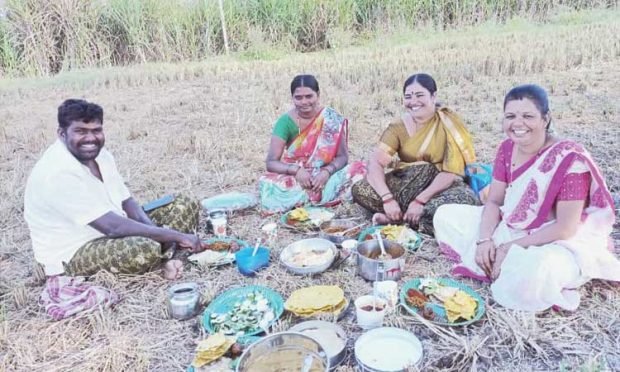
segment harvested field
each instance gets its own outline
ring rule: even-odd
[[[116,276],[101,271],[92,281],[116,290],[124,299],[116,308],[57,322],[50,321],[36,302],[44,281],[34,262],[27,227],[22,216],[25,181],[34,163],[56,136],[56,107],[67,97],[81,97],[101,104],[105,111],[105,132],[108,146],[135,197],[144,202],[172,191],[204,198],[227,190],[253,191],[262,172],[272,124],[279,114],[289,107],[289,82],[296,73],[314,73],[321,84],[322,102],[338,109],[351,120],[351,159],[365,159],[382,130],[401,109],[401,84],[410,73],[429,71],[438,81],[440,101],[463,115],[474,136],[479,159],[490,162],[502,135],[499,124],[503,95],[513,84],[535,82],[549,90],[554,123],[559,134],[582,141],[598,162],[615,197],[620,194],[620,39],[619,11],[610,11],[569,15],[543,26],[515,23],[502,28],[489,26],[412,38],[408,41],[380,40],[363,47],[308,54],[297,54],[271,61],[249,61],[220,57],[207,62],[181,65],[151,65],[67,73],[51,78],[0,81],[0,370],[13,371],[183,371],[191,361],[196,342],[204,336],[198,318],[183,322],[168,319],[165,307],[165,291],[171,284],[155,272],[140,276]],[[582,304],[576,312],[523,313],[507,310],[493,303],[486,285],[464,279],[486,299],[487,313],[479,323],[463,328],[438,327],[400,312],[387,318],[387,324],[411,330],[423,341],[425,355],[419,370],[493,370],[542,370],[587,371],[620,370],[620,287],[608,282],[591,282],[581,288]],[[205,292],[213,295],[233,286],[256,284],[271,286],[285,297],[295,289],[312,284],[337,284],[354,297],[369,292],[371,286],[356,275],[353,265],[315,277],[290,276],[273,260],[271,266],[253,279],[241,277],[233,266],[210,271],[187,266],[183,280],[197,281]],[[417,253],[408,257],[405,278],[448,275],[450,265],[430,238]],[[230,218],[231,233],[250,242],[264,221],[254,209]],[[280,241],[274,252],[301,236],[280,229]],[[351,314],[340,323],[354,337],[360,333]],[[362,212],[352,204],[336,208],[340,215],[357,215]],[[274,330],[285,330],[297,320],[285,315]],[[354,371],[352,354],[340,371]],[[613,235],[618,249],[620,230],[617,225]]]

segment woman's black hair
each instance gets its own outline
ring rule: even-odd
[[[291,95],[293,95],[295,91],[298,87],[306,87],[312,89],[315,93],[319,94],[319,83],[313,75],[306,74],[304,75],[299,75],[295,76],[291,83],[290,90],[291,88]]]
[[[436,81],[428,74],[424,73],[418,73],[413,75],[412,75],[406,79],[403,88],[403,94],[408,86],[417,82],[419,84],[430,92],[431,96],[437,91]]]
[[[532,101],[535,105],[541,114],[541,115],[545,115],[549,113],[549,106],[548,97],[546,91],[541,87],[535,84],[525,84],[513,88],[506,94],[503,105],[504,110],[508,102],[515,100],[521,100],[526,98]]]
[[[543,117],[549,113],[549,104],[547,92],[541,87],[535,84],[523,84],[525,85],[520,85],[513,88],[506,94],[504,101],[503,108],[505,109],[508,102],[516,100],[521,100],[526,98],[532,101]],[[546,127],[547,131],[552,131],[551,125],[551,121],[550,119]]]

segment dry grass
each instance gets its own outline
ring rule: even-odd
[[[101,272],[92,280],[115,290],[125,299],[113,310],[52,323],[36,304],[43,283],[33,261],[28,232],[22,217],[24,183],[29,171],[43,150],[54,140],[56,106],[67,97],[82,97],[102,104],[106,112],[105,125],[108,143],[130,188],[142,202],[168,192],[182,192],[203,198],[227,190],[252,191],[261,172],[272,122],[289,104],[287,88],[293,74],[314,72],[322,83],[323,101],[337,108],[351,119],[351,157],[364,159],[386,125],[400,110],[400,84],[409,74],[421,70],[431,72],[439,81],[441,101],[461,113],[473,132],[480,159],[489,162],[502,136],[498,126],[504,92],[517,82],[537,82],[549,89],[556,126],[562,134],[580,140],[593,152],[616,195],[620,189],[620,104],[619,25],[612,20],[619,15],[614,11],[601,20],[503,29],[484,29],[431,36],[428,40],[403,43],[382,41],[367,47],[336,52],[289,56],[282,60],[243,62],[231,58],[190,65],[152,65],[135,68],[85,71],[43,80],[4,81],[0,88],[0,370],[22,371],[147,370],[168,371],[183,370],[191,360],[194,344],[203,334],[197,318],[183,323],[167,319],[164,293],[169,284],[156,273],[140,276],[114,276]],[[438,328],[418,318],[399,313],[389,317],[387,323],[411,330],[422,340],[425,352],[421,370],[620,370],[620,292],[617,286],[598,281],[582,287],[583,302],[577,312],[529,314],[507,310],[494,304],[486,286],[465,279],[487,300],[488,310],[483,320],[466,328]],[[291,277],[275,263],[253,280],[241,277],[232,267],[209,271],[189,267],[183,280],[196,280],[208,293],[218,293],[229,287],[251,283],[272,286],[285,296],[295,289],[309,284],[337,283],[354,297],[369,291],[371,286],[355,275],[352,265],[314,278]],[[450,265],[439,253],[431,239],[414,255],[409,257],[405,278],[448,275]],[[231,218],[232,233],[251,241],[263,221],[254,210]],[[341,323],[354,337],[360,333],[350,315]],[[282,231],[280,247],[300,237]],[[340,206],[338,213],[348,215],[361,213],[353,206]],[[285,316],[276,328],[283,330],[295,320]],[[352,371],[352,359],[341,371]]]

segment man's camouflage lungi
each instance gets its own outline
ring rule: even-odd
[[[71,259],[69,263],[65,263],[65,271],[67,275],[76,276],[88,276],[94,274],[100,270],[106,270],[113,273],[134,274],[140,274],[148,271],[159,265],[164,257],[161,244],[148,238],[135,236],[122,238],[100,238],[89,242],[82,246]],[[157,226],[165,227],[186,233],[194,233],[198,225],[200,209],[199,203],[184,196],[177,196],[172,203],[149,212],[148,215]]]

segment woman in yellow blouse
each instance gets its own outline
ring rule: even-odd
[[[353,185],[352,194],[355,201],[374,213],[373,222],[377,224],[397,223],[404,221],[420,231],[433,234],[432,218],[435,211],[442,204],[464,204],[479,205],[480,201],[474,192],[463,180],[466,164],[475,162],[475,156],[470,135],[459,116],[449,109],[436,107],[436,83],[430,75],[421,73],[410,76],[405,82],[403,90],[405,113],[385,130],[369,161],[367,179]],[[398,163],[391,172],[385,173],[385,169],[392,162],[394,155],[398,155]]]

